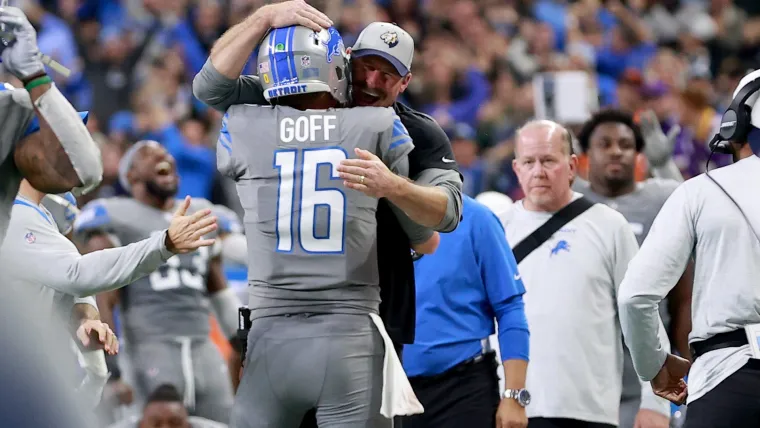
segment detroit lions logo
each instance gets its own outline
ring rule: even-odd
[[[314,37],[323,45],[326,47],[326,62],[331,63],[334,56],[342,55],[345,49],[342,38],[341,38],[336,29],[332,27],[319,33],[314,33]]]
[[[383,33],[380,37],[383,42],[391,48],[395,47],[398,43],[398,34],[395,32],[388,31],[388,32]]]
[[[565,240],[561,240],[552,248],[551,252],[551,256],[558,254],[559,254],[559,252],[564,250],[564,251],[568,252],[570,251],[570,247],[567,241]]]

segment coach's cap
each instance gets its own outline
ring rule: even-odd
[[[396,25],[390,23],[380,22],[375,22],[368,25],[359,35],[351,51],[351,56],[355,58],[372,55],[380,56],[390,62],[396,69],[401,76],[406,76],[410,71],[413,59],[414,51],[414,41],[410,34]]]

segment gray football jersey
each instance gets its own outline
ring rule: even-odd
[[[229,108],[224,119],[217,150],[218,170],[236,181],[240,200],[245,212],[244,223],[249,255],[249,304],[255,317],[298,312],[333,312],[360,313],[377,312],[380,300],[376,240],[376,211],[378,200],[345,187],[336,168],[343,159],[357,158],[354,149],[359,148],[375,153],[393,172],[408,175],[408,154],[413,148],[412,139],[391,108],[364,107],[321,111],[300,111],[286,107],[236,105]]]
[[[573,185],[574,190],[584,194],[588,199],[594,202],[602,203],[618,211],[626,218],[635,234],[639,245],[643,243],[657,215],[667,199],[680,183],[674,180],[651,178],[637,184],[634,191],[628,194],[613,198],[604,197],[592,191],[589,183],[584,180],[576,180]],[[629,350],[624,345],[623,397],[638,397],[641,393],[641,387],[631,359]],[[663,299],[659,307],[660,316],[665,327],[669,329],[670,315],[667,306],[667,299]]]
[[[10,219],[11,209],[22,179],[21,174],[16,167],[13,158],[13,150],[17,142],[24,138],[34,115],[31,105],[27,106],[19,102],[19,97],[13,94],[24,89],[15,89],[0,82],[0,243],[4,238]]]
[[[192,253],[174,255],[156,271],[121,289],[121,323],[128,340],[135,341],[178,336],[207,337],[210,330],[209,322],[210,308],[206,285],[209,263],[218,251],[215,247],[203,247]],[[173,212],[160,210],[126,197],[95,199],[83,208],[74,225],[74,234],[79,237],[92,232],[105,232],[117,237],[120,245],[127,245],[149,237],[153,234],[168,228]],[[194,198],[187,214],[212,206],[207,200]]]

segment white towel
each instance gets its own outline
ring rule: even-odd
[[[381,318],[375,314],[368,314],[378,329],[383,339],[385,346],[385,350],[383,372],[383,385],[381,409],[381,413],[384,417],[389,418],[396,416],[406,416],[418,414],[422,414],[424,409],[414,393],[400,361],[396,353],[392,342],[385,329]]]

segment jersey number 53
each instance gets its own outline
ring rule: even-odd
[[[201,291],[205,288],[204,278],[208,269],[209,255],[209,249],[206,247],[201,247],[196,252],[185,255],[176,255],[169,258],[165,264],[149,275],[149,279],[151,287],[154,291],[164,291],[178,288],[183,286]],[[193,266],[192,270],[182,266],[182,256],[186,257],[191,256],[190,260]]]
[[[339,187],[329,187],[329,183],[319,183],[319,171],[322,164],[329,168],[331,181],[340,179],[337,169],[339,162],[348,158],[347,152],[338,146],[325,148],[295,149],[277,150],[274,154],[273,167],[278,170],[279,178],[277,197],[276,220],[277,252],[292,252],[295,238],[306,253],[331,254],[340,254],[344,252],[345,242],[346,195]],[[327,225],[321,225],[325,232],[318,235],[317,212],[318,207],[325,207],[327,211]],[[300,197],[296,202],[296,185]],[[296,168],[296,163],[300,162],[301,168]],[[300,177],[296,174],[300,169]]]

